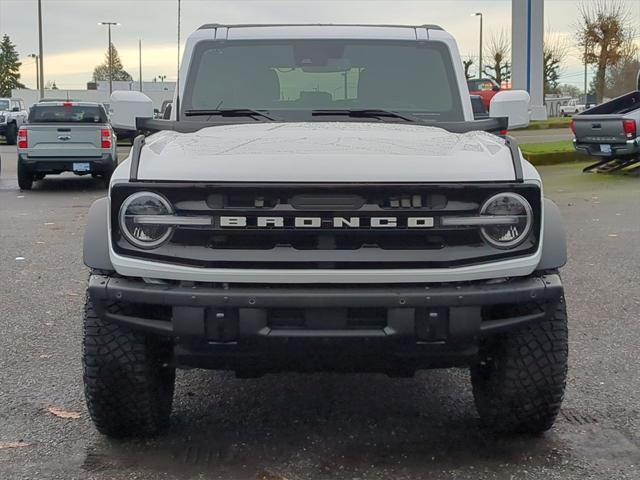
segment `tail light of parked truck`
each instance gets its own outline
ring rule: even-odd
[[[625,136],[629,139],[635,138],[637,133],[637,128],[636,121],[633,119],[623,119],[623,130],[625,134]]]
[[[110,149],[112,146],[112,130],[109,128],[105,128],[101,129],[101,148],[104,149]]]
[[[576,134],[576,130],[574,121],[572,118],[569,123],[569,127],[575,137]]]
[[[28,146],[27,129],[24,127],[20,127],[19,131],[18,132],[18,137],[17,148],[21,149],[25,149],[29,147]]]

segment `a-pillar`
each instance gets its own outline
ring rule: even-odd
[[[543,44],[544,32],[544,0],[512,0],[512,89],[527,90],[531,98],[531,120],[543,120],[547,118],[547,113],[544,103]]]

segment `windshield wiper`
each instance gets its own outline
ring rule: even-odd
[[[276,120],[262,111],[245,108],[236,108],[234,109],[197,109],[187,110],[184,115],[188,117],[195,116],[211,116],[234,117],[261,117],[274,122]]]
[[[312,110],[312,116],[348,116],[356,118],[379,118],[384,117],[397,118],[409,122],[424,122],[424,120],[416,116],[383,109],[324,109],[320,110]]]

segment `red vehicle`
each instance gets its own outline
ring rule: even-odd
[[[470,95],[476,95],[480,96],[485,107],[488,111],[491,100],[495,94],[501,90],[501,88],[494,80],[487,78],[483,78],[481,79],[471,79],[467,80],[468,87]]]

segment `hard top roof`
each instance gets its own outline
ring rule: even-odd
[[[214,23],[201,26],[198,31],[203,32],[210,30],[214,31],[213,35],[216,40],[248,40],[253,39],[257,40],[278,39],[370,39],[393,40],[428,40],[430,36],[429,31],[439,31],[444,34],[443,29],[436,25],[396,25],[380,24],[376,25],[358,24],[228,24],[219,24]]]

